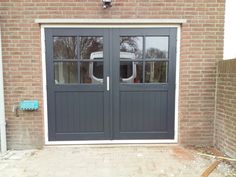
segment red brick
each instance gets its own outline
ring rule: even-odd
[[[153,0],[143,2],[138,0],[115,0],[112,8],[105,11],[102,9],[100,1],[81,1],[51,0],[47,1],[43,0],[31,0],[30,2],[19,0],[2,0],[0,3],[0,10],[1,16],[0,21],[2,29],[3,60],[6,110],[8,145],[9,148],[20,148],[41,147],[44,143],[43,139],[44,135],[43,118],[43,94],[41,57],[40,40],[40,26],[34,23],[35,18],[132,18],[158,19],[162,18],[171,19],[187,19],[187,23],[182,25],[181,32],[180,70],[179,123],[179,143],[187,145],[201,144],[206,145],[213,145],[213,125],[214,115],[215,104],[214,100],[215,86],[216,81],[215,77],[217,62],[222,59],[223,53],[224,2],[223,0],[203,0],[199,1],[193,0],[184,1],[172,0],[157,2]],[[23,113],[18,119],[11,111],[12,105],[25,98],[34,98],[40,100],[40,108],[35,114]],[[204,129],[198,127],[198,125],[204,127]],[[34,72],[34,78],[31,77]]]

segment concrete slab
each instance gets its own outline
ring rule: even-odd
[[[206,167],[211,164],[214,159],[205,158],[198,155],[196,151],[192,149],[188,149],[178,146],[137,146],[133,145],[119,146],[110,145],[98,146],[82,146],[46,147],[42,150],[20,151],[11,151],[0,160],[0,176],[9,177],[186,177],[199,177]],[[222,177],[229,176],[236,173],[232,166],[223,162],[209,177]]]

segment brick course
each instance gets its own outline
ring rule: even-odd
[[[215,145],[222,151],[228,155],[232,157],[236,158],[236,59],[233,60],[228,60],[219,62],[218,66],[217,85],[216,109],[215,130]]]
[[[3,55],[5,97],[7,124],[8,148],[25,148],[40,147],[44,144],[43,139],[43,97],[41,55],[40,44],[40,26],[34,23],[34,19],[43,18],[119,18],[172,19],[187,19],[187,23],[182,25],[181,34],[180,73],[179,117],[179,143],[187,145],[201,144],[206,145],[213,145],[213,126],[215,102],[216,63],[223,58],[223,36],[224,14],[224,0],[120,0],[113,0],[113,8],[104,10],[101,5],[101,0],[73,0],[69,1],[61,0],[1,0],[0,5],[0,20],[2,31]],[[35,112],[20,112],[20,116],[16,117],[12,110],[12,106],[23,99],[38,99],[40,103],[40,109]]]

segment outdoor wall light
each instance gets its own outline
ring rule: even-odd
[[[102,0],[102,5],[104,9],[111,7],[112,7],[112,0]]]

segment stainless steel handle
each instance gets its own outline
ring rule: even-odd
[[[109,91],[109,76],[107,76],[107,91]]]

